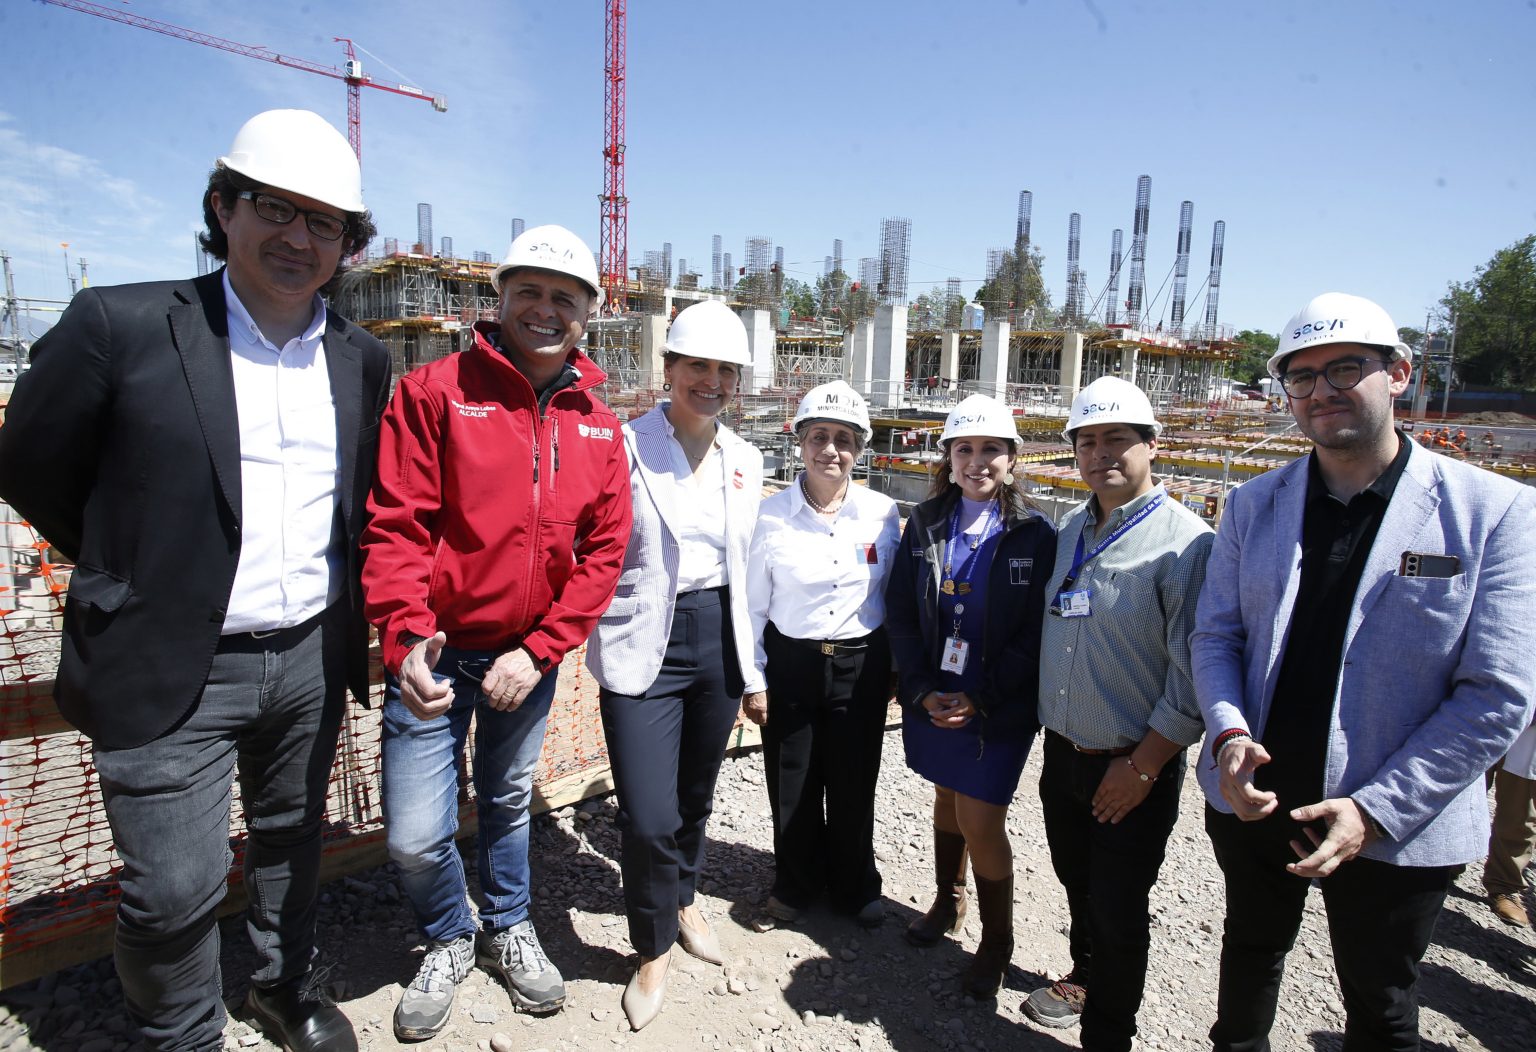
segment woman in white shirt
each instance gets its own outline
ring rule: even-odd
[[[635,1031],[647,1025],[661,1009],[673,943],[706,962],[724,963],[717,938],[694,902],[714,786],[744,690],[759,691],[746,598],[746,562],[762,489],[762,455],[715,419],[735,394],[742,367],[750,363],[745,327],[724,303],[706,300],[679,313],[666,339],[665,373],[670,399],[624,427],[634,514],[632,531],[616,593],[588,646],[588,665],[601,687],[600,706],[619,808],[622,877],[631,941],[640,961],[621,1003]]]
[[[791,922],[825,891],[832,907],[872,929],[884,921],[881,882],[873,851],[874,803],[891,683],[891,654],[883,626],[885,581],[900,537],[900,516],[893,499],[852,482],[852,468],[871,436],[867,405],[847,383],[837,381],[814,388],[801,400],[794,424],[804,468],[793,485],[764,501],[753,540],[747,585],[756,648],[755,667],[766,675],[767,691],[744,698],[745,715],[763,725],[764,765],[774,827],[775,880],[761,917],[753,924],[760,932]]]

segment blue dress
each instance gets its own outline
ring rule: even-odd
[[[903,741],[907,765],[922,777],[938,785],[993,804],[1007,806],[1015,794],[1033,736],[1033,726],[1016,733],[999,733],[995,726],[987,733],[986,721],[975,717],[963,728],[937,728],[920,705],[903,705]],[[935,628],[946,638],[953,634],[956,603],[961,604],[960,635],[970,644],[966,668],[959,674],[939,669],[936,689],[945,692],[965,692],[974,699],[984,680],[983,645],[988,617],[989,581],[992,565],[1003,538],[1002,532],[992,532],[973,552],[966,543],[954,544],[953,580],[969,582],[972,590],[964,596],[939,593]]]

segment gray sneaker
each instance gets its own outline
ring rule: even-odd
[[[450,941],[431,943],[416,976],[403,994],[394,1014],[394,1032],[401,1041],[423,1040],[432,1037],[441,1030],[449,1018],[457,985],[467,977],[474,962],[474,941],[466,935]]]
[[[562,976],[545,954],[540,944],[531,920],[525,920],[509,928],[494,932],[481,931],[476,938],[476,955],[478,964],[500,978],[507,988],[515,1006],[533,1014],[546,1014],[558,1011],[565,1003],[565,989]]]

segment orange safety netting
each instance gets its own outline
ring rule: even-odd
[[[72,959],[66,940],[107,930],[115,919],[118,863],[99,792],[89,742],[60,719],[51,699],[58,650],[60,618],[71,567],[50,560],[50,547],[3,505],[0,507],[0,697],[0,960],[43,950],[56,967]],[[349,707],[330,784],[324,840],[327,861],[344,871],[347,855],[382,842],[379,739],[382,678],[374,651],[371,708]],[[535,785],[545,793],[571,775],[585,785],[608,766],[596,699],[597,688],[577,651],[566,657],[552,709]],[[237,784],[230,828],[230,887],[240,885],[245,839]],[[471,814],[472,787],[461,770],[461,815]],[[0,977],[2,987],[40,969],[7,967]]]

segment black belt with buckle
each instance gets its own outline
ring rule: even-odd
[[[779,637],[788,642],[805,648],[819,651],[823,656],[832,657],[843,656],[863,652],[869,648],[869,635],[851,640],[820,640],[800,639],[782,635]]]
[[[1089,756],[1116,757],[1129,755],[1136,749],[1134,745],[1105,749],[1090,748],[1079,745],[1066,736],[1053,731],[1047,732],[1071,746],[1078,753]]]

